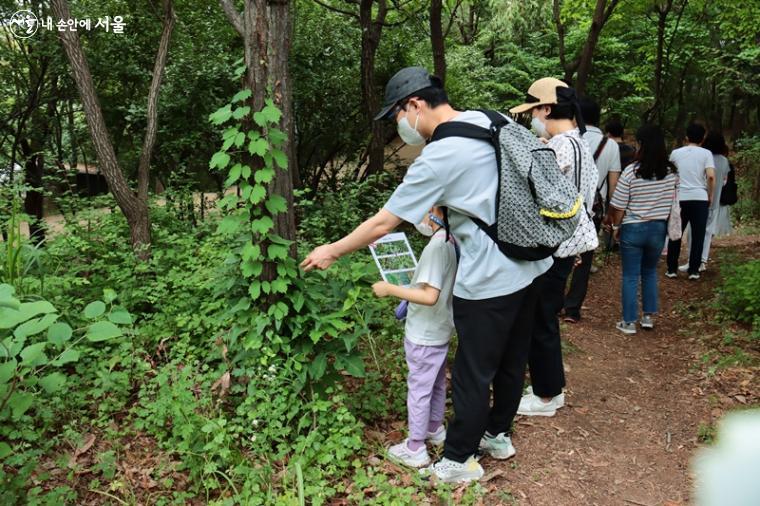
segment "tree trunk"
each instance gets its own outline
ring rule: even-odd
[[[445,48],[445,42],[442,23],[442,0],[431,0],[430,9],[430,24],[431,40],[434,68],[434,74],[438,76],[445,84],[446,71]]]
[[[70,63],[73,76],[77,86],[98,160],[98,167],[108,183],[109,188],[129,225],[132,246],[138,258],[145,260],[149,258],[151,241],[149,212],[147,200],[138,196],[130,187],[122,171],[115,154],[114,147],[107,129],[88,63],[80,44],[78,32],[62,31],[59,35]],[[71,19],[67,0],[52,0],[51,5],[55,18],[66,20]],[[166,18],[165,24],[173,23],[172,19]]]
[[[577,78],[575,84],[576,91],[580,94],[584,94],[586,89],[587,84],[591,69],[594,52],[603,28],[619,0],[611,0],[608,6],[606,0],[597,0],[590,29],[579,59],[577,71]]]
[[[384,165],[384,126],[382,122],[372,120],[379,110],[380,102],[376,93],[375,76],[375,58],[377,49],[379,45],[382,27],[387,13],[386,0],[361,0],[359,8],[359,21],[362,32],[361,47],[361,61],[360,65],[362,98],[369,127],[371,133],[368,149],[368,163],[363,175],[364,177],[381,172]],[[379,4],[377,13],[373,20],[373,8],[375,3]]]
[[[24,202],[24,212],[30,216],[29,224],[30,239],[34,244],[38,245],[43,243],[45,239],[45,233],[43,220],[44,210],[44,200],[42,188],[43,184],[44,162],[44,156],[42,152],[42,146],[38,145],[35,141],[30,142],[24,138],[20,143],[22,152],[26,160],[24,164],[25,170],[25,184],[32,187],[26,191]]]

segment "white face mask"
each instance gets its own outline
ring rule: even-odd
[[[537,117],[533,117],[531,121],[531,126],[534,132],[540,137],[548,139],[549,135],[543,122]]]
[[[434,234],[434,230],[433,229],[429,224],[425,223],[418,223],[420,224],[415,224],[415,227],[419,233],[423,235],[423,236],[430,237]]]
[[[407,118],[408,114],[408,110],[407,113],[399,122],[397,126],[397,131],[402,141],[409,145],[415,146],[425,144],[425,138],[417,131],[417,127],[419,119],[419,112],[417,115],[414,127],[411,126]]]

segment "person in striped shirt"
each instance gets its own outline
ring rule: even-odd
[[[641,328],[650,329],[654,327],[653,317],[658,307],[657,266],[667,233],[667,222],[675,196],[677,181],[677,168],[668,158],[663,133],[659,127],[644,125],[636,133],[638,149],[635,161],[623,170],[611,199],[609,213],[605,219],[606,225],[611,227],[619,241],[622,260],[622,294],[623,320],[617,323],[617,329],[626,334],[635,334],[639,318],[638,289],[641,279],[643,315],[640,322]]]

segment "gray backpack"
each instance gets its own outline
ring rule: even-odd
[[[551,256],[563,241],[572,236],[579,222],[583,201],[576,187],[559,169],[554,151],[542,143],[527,129],[494,111],[481,111],[492,121],[489,129],[464,122],[448,122],[440,124],[432,135],[431,143],[447,137],[463,137],[482,140],[491,143],[496,151],[499,182],[496,198],[496,222],[490,226],[476,218],[470,217],[498,246],[501,252],[511,258],[522,260],[539,260]]]

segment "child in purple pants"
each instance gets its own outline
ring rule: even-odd
[[[457,260],[454,242],[446,232],[441,210],[434,207],[426,218],[416,227],[419,232],[431,238],[421,254],[411,285],[407,288],[394,285],[383,281],[372,285],[377,297],[394,296],[409,302],[405,328],[404,346],[408,368],[408,415],[409,435],[406,440],[389,448],[388,453],[391,459],[402,464],[416,468],[426,466],[431,462],[426,447],[426,440],[437,445],[442,445],[446,437],[443,423],[446,393],[446,361],[449,341],[454,331],[452,307],[453,288],[457,266]]]

